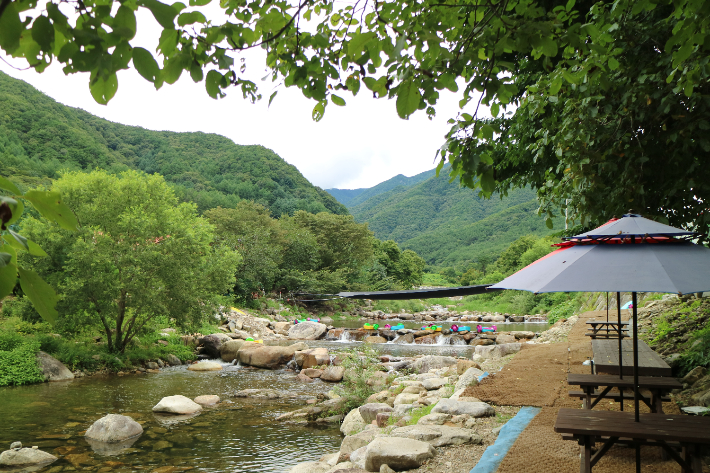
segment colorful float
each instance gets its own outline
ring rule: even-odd
[[[249,337],[245,339],[245,341],[250,342],[258,343],[262,343],[263,345],[263,340],[256,340],[251,337]]]
[[[451,330],[454,332],[460,332],[471,331],[471,330],[470,326],[462,326],[452,325]]]
[[[425,330],[438,332],[442,331],[442,326],[437,326],[433,324],[429,324],[431,325],[425,327],[421,327],[422,330]]]
[[[404,325],[400,323],[400,324],[390,327],[390,331],[391,330],[395,331],[404,329]]]
[[[497,328],[495,325],[488,327],[484,327],[480,325],[477,325],[477,332],[480,333],[492,333],[496,332]]]
[[[363,325],[363,329],[366,330],[377,330],[379,329],[379,325],[377,324],[370,324],[366,323]]]
[[[306,320],[308,321],[315,322],[320,322],[320,318],[307,318]]]

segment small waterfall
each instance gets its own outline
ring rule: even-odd
[[[439,335],[436,339],[435,346],[468,346],[464,339],[455,339],[451,336]]]
[[[348,330],[343,330],[343,331],[338,339],[338,342],[347,343],[351,342],[353,341]]]

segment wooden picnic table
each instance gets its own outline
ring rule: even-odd
[[[563,439],[577,440],[582,449],[580,473],[591,473],[592,468],[607,452],[617,442],[637,447],[636,461],[641,460],[638,448],[641,445],[653,445],[662,447],[666,453],[678,463],[684,472],[702,473],[702,465],[700,451],[701,445],[710,445],[710,418],[702,416],[640,414],[639,422],[635,422],[633,413],[560,408],[554,429],[555,432],[563,434]],[[592,448],[597,441],[604,441],[602,446],[592,457]],[[678,446],[682,449],[680,454],[672,447]]]
[[[616,376],[587,374],[568,374],[568,385],[578,386],[582,387],[583,392],[572,391],[568,394],[573,397],[580,397],[584,399],[584,408],[590,410],[600,401],[605,398],[621,402],[623,411],[623,400],[634,400],[633,387],[633,377],[628,377],[621,379]],[[675,378],[667,377],[656,377],[640,376],[638,385],[640,389],[649,390],[652,396],[641,395],[639,399],[648,406],[653,413],[663,414],[662,402],[668,399],[664,397],[673,390],[682,388],[682,383]],[[610,391],[615,387],[620,391],[614,394]],[[624,395],[624,390],[630,390],[630,394]],[[598,391],[602,386],[604,390]]]
[[[619,356],[618,339],[616,340],[592,340],[593,362],[595,372],[615,375],[619,376]],[[655,352],[645,343],[639,339],[638,346],[639,376],[664,376],[668,377],[672,376],[672,371],[670,366]],[[622,370],[624,376],[633,375],[633,347],[632,340],[622,340]]]
[[[620,323],[612,321],[590,320],[585,323],[590,326],[590,332],[586,332],[585,335],[590,337],[593,339],[599,338],[606,339],[618,339],[619,337],[624,338],[629,337],[628,330],[629,322],[622,322]]]

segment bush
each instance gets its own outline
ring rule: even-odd
[[[710,327],[705,327],[694,334],[688,343],[688,348],[682,353],[680,365],[682,374],[685,374],[697,366],[710,367]]]
[[[558,305],[548,312],[547,317],[549,323],[554,323],[561,319],[565,319],[573,316],[579,305],[575,299],[571,299]]]
[[[20,343],[16,345],[15,340],[10,341],[10,338],[3,336],[3,347],[13,346],[8,350],[0,349],[0,386],[17,385],[21,385],[42,382],[44,378],[37,361],[36,355],[39,350],[39,343],[35,341],[27,341],[20,339]]]
[[[364,404],[369,396],[375,393],[374,387],[368,385],[367,382],[377,370],[377,354],[374,349],[368,346],[361,346],[356,349],[350,350],[342,364],[345,369],[345,375],[341,384],[334,388],[335,393],[342,397],[345,401],[341,408],[343,414]]]

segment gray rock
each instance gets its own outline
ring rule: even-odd
[[[451,445],[458,445],[472,443],[480,444],[482,439],[469,430],[460,428],[442,425],[418,425],[405,426],[395,429],[390,433],[391,436],[408,438],[427,442],[435,447],[439,447]]]
[[[153,412],[157,412],[180,415],[189,415],[200,411],[203,407],[186,397],[181,395],[163,397],[158,404],[157,404],[152,408]]]
[[[110,443],[90,439],[86,436],[85,440],[89,445],[94,453],[105,456],[114,456],[124,454],[126,450],[130,448],[139,440],[140,436],[137,436],[123,441]],[[183,417],[181,416],[171,416],[174,417]]]
[[[343,421],[341,425],[340,430],[344,435],[352,435],[357,433],[363,430],[367,424],[366,424],[357,408],[350,411],[346,416]]]
[[[230,339],[227,335],[223,334],[212,334],[198,339],[199,353],[207,356],[212,359],[220,357],[220,348],[222,344]]]
[[[245,342],[242,340],[229,340],[220,346],[220,357],[223,361],[227,362],[231,362],[237,358],[237,354],[239,350]]]
[[[419,399],[419,394],[407,393],[401,393],[397,395],[394,401],[394,405],[395,407],[402,404],[411,404],[415,402]]]
[[[326,325],[321,323],[306,321],[308,322],[302,322],[294,325],[289,329],[288,334],[289,338],[305,340],[315,340],[324,336],[327,329]]]
[[[395,471],[386,464],[382,464],[380,467],[379,473],[395,473]]]
[[[143,434],[143,427],[130,417],[116,414],[108,414],[92,424],[85,434],[85,437],[92,440],[110,443],[121,442]]]
[[[400,336],[394,340],[394,343],[399,344],[409,344],[414,343],[414,337],[412,333],[408,333]]]
[[[295,353],[307,346],[301,343],[296,343],[286,347],[280,346],[266,346],[260,343],[252,342],[245,342],[237,353],[237,358],[242,364],[247,365],[270,369],[275,369],[286,364],[288,362],[293,359]]]
[[[305,462],[294,466],[289,471],[289,473],[324,473],[332,467],[327,462]]]
[[[381,412],[392,412],[394,409],[387,404],[383,403],[369,403],[359,407],[358,409],[363,420],[367,424],[368,424],[375,420],[376,420],[377,414]]]
[[[365,469],[365,457],[367,446],[364,446],[351,453],[350,457],[350,461],[352,462],[354,466],[358,468]]]
[[[57,457],[41,450],[30,448],[22,448],[18,450],[7,450],[0,453],[0,466],[20,466],[25,465],[48,464],[57,460]]]
[[[379,429],[368,429],[353,435],[346,436],[343,440],[340,447],[340,453],[344,455],[348,455],[360,448],[368,445],[379,433]]]
[[[447,356],[428,355],[420,358],[410,365],[411,368],[418,373],[426,373],[432,369],[439,369],[451,366],[456,365],[458,360],[455,358]]]
[[[39,367],[43,374],[45,381],[62,381],[74,379],[74,374],[63,364],[58,360],[50,355],[40,350],[37,355],[37,360],[39,364]]]
[[[10,447],[13,450],[20,450],[22,447],[22,443],[18,441],[17,442],[13,442]]]
[[[432,409],[432,413],[441,413],[453,415],[460,415],[465,414],[475,418],[482,417],[491,416],[495,414],[495,410],[488,404],[481,402],[473,402],[459,401],[448,399],[441,399],[437,405]]]
[[[425,379],[421,382],[423,386],[427,391],[439,389],[448,383],[448,379],[444,378],[431,378]]]
[[[691,386],[706,375],[707,369],[701,366],[697,366],[689,372],[681,379],[681,383],[690,385]]]
[[[399,417],[404,415],[412,411],[413,409],[413,404],[401,404],[394,406],[394,415]]]
[[[217,404],[220,402],[220,397],[216,395],[201,395],[194,398],[194,402],[200,405],[205,406],[209,406]]]
[[[338,382],[342,381],[345,372],[345,368],[341,366],[329,366],[324,369],[320,377],[321,380],[331,382]]]
[[[447,414],[439,413],[429,414],[424,416],[420,418],[417,425],[442,425],[451,419],[451,415]]]
[[[166,358],[166,360],[170,366],[181,366],[182,364],[181,360],[176,356],[173,354],[168,354]]]
[[[484,374],[482,370],[473,367],[468,369],[461,375],[456,383],[454,388],[455,392],[460,390],[469,386],[474,386],[478,385],[478,377]]]
[[[196,363],[190,364],[187,369],[191,371],[218,371],[223,369],[222,365],[218,362],[206,361],[201,361]]]
[[[374,472],[379,471],[381,465],[385,464],[396,470],[405,470],[417,468],[425,461],[433,457],[436,453],[434,449],[429,443],[406,438],[388,437],[378,437],[371,442],[367,447],[365,453],[365,469]]]

